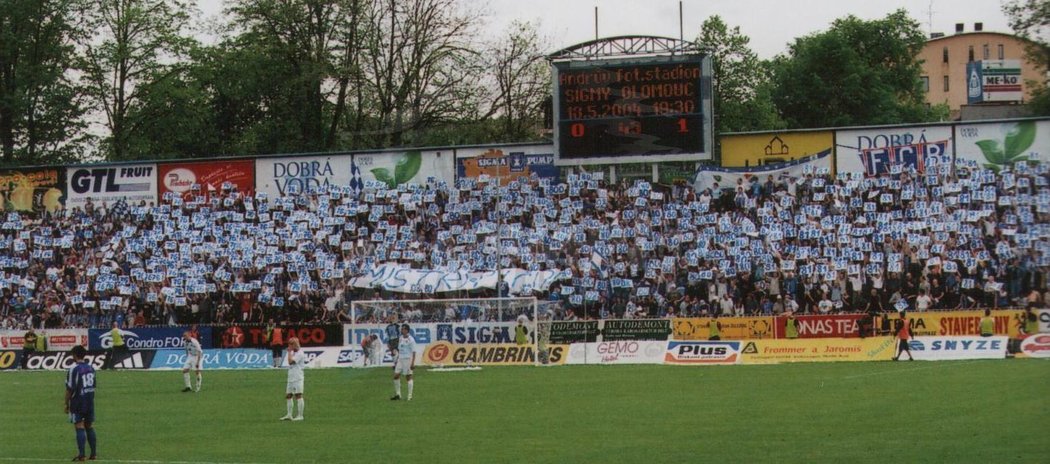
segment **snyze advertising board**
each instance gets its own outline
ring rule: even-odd
[[[983,337],[977,336],[961,336],[957,337],[916,337],[910,341],[909,348],[915,360],[952,360],[975,359],[1004,359],[1006,355],[1008,338],[1004,336]]]

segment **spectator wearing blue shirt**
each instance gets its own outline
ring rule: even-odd
[[[93,424],[95,420],[94,411],[94,397],[96,386],[96,376],[94,368],[85,361],[86,351],[83,346],[77,345],[69,352],[77,363],[67,373],[65,403],[65,411],[69,416],[75,428],[78,454],[72,461],[85,461],[85,440],[90,446],[91,453],[89,459],[96,460],[96,436]]]

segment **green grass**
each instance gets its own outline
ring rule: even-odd
[[[182,378],[179,372],[101,372],[96,406],[101,457],[113,461],[246,463],[528,462],[532,463],[697,462],[1049,462],[1050,452],[1045,436],[1050,427],[1050,363],[1041,360],[887,363],[848,363],[703,367],[644,366],[488,367],[479,372],[417,372],[416,398],[411,402],[391,402],[390,370],[307,370],[306,422],[284,423],[284,371],[205,371],[204,392],[181,394]],[[63,462],[75,453],[74,434],[62,411],[62,372],[0,373],[0,462]]]

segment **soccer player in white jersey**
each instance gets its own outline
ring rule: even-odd
[[[187,331],[182,335],[185,343],[186,359],[182,369],[185,387],[181,392],[189,392],[194,390],[191,387],[191,379],[189,373],[191,369],[196,371],[196,391],[200,392],[202,381],[202,376],[201,372],[203,359],[203,352],[200,343],[192,336],[191,332]]]
[[[305,356],[303,352],[300,348],[299,338],[291,337],[288,342],[289,349],[287,353],[288,371],[286,393],[286,401],[287,413],[279,420],[303,421],[304,401],[303,395],[304,387],[304,372]],[[293,396],[295,404],[297,402],[298,416],[293,415]]]
[[[414,340],[410,334],[410,327],[407,323],[401,326],[401,336],[398,341],[393,379],[395,394],[390,400],[401,400],[401,386],[400,377],[403,373],[406,377],[408,390],[407,393],[407,400],[411,400],[413,396],[413,372],[415,360],[415,344]]]

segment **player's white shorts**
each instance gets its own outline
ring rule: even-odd
[[[199,357],[187,356],[185,363],[183,365],[183,370],[196,370],[200,369],[200,362]]]
[[[395,365],[395,369],[394,370],[395,374],[409,375],[413,374],[411,366],[411,362],[410,358],[405,360],[398,360]]]
[[[298,380],[296,381],[288,381],[286,389],[286,394],[304,394],[304,380]]]

